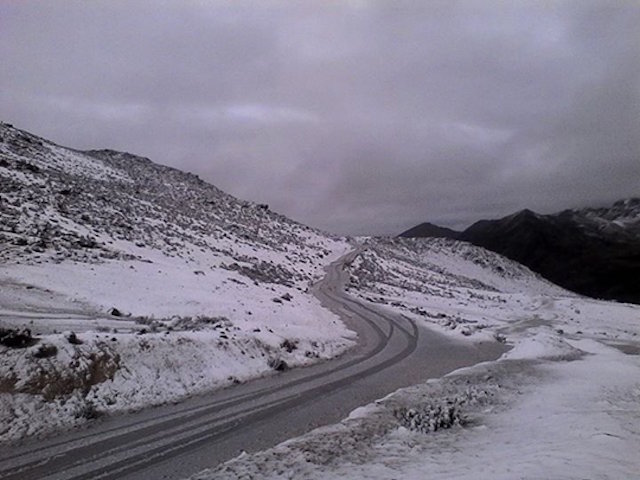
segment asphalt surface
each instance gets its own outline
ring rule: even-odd
[[[194,397],[179,404],[149,409],[138,413],[104,418],[77,430],[46,439],[30,440],[19,446],[3,448],[0,454],[0,478],[9,480],[44,479],[177,479],[187,477],[205,468],[213,467],[241,453],[262,450],[317,427],[337,422],[355,408],[382,397],[398,388],[443,375],[457,368],[496,358],[505,350],[498,342],[473,345],[455,341],[418,325],[407,317],[389,314],[359,302],[343,291],[345,276],[343,266],[354,259],[359,250],[355,250],[327,267],[327,275],[314,288],[314,292],[325,306],[341,316],[347,325],[358,333],[359,345],[338,359],[309,367],[292,370],[220,391]]]

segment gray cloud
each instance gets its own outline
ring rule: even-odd
[[[146,155],[155,161],[192,171],[233,194],[261,202],[300,221],[341,233],[394,233],[425,220],[460,228],[480,218],[500,216],[525,207],[547,212],[584,204],[597,204],[640,193],[640,45],[637,34],[640,6],[624,1],[513,2],[255,2],[11,1],[0,3],[0,107],[4,120],[75,148],[116,148]]]

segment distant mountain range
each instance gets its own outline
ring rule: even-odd
[[[640,197],[617,201],[609,207],[566,210],[552,215],[541,215],[527,209],[497,220],[482,220],[459,232],[425,223],[403,232],[401,237],[445,237],[466,241],[501,254],[525,265],[553,282],[570,290],[593,297],[640,304]]]
[[[111,261],[148,260],[146,256],[158,251],[171,258],[184,260],[184,267],[197,271],[240,273],[253,281],[292,287],[305,284],[322,270],[323,261],[331,251],[343,249],[343,240],[332,238],[273,212],[267,206],[239,200],[206,183],[195,175],[152,163],[149,159],[113,150],[76,151],[58,145],[5,123],[0,123],[0,260],[6,272],[11,267],[22,273],[25,266],[78,262],[90,264]],[[640,304],[640,197],[619,201],[608,207],[568,210],[552,215],[541,215],[525,210],[498,220],[483,220],[460,232],[428,224],[421,224],[403,233],[402,237],[444,237],[464,240],[504,255],[527,266],[556,284],[585,295]]]

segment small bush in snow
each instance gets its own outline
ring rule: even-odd
[[[291,294],[287,293],[286,293],[280,297],[283,300],[287,301],[291,301],[293,298]]]
[[[88,401],[82,405],[75,413],[75,417],[84,419],[88,420],[92,420],[98,418],[101,414],[101,413],[92,402]]]
[[[463,425],[470,420],[463,415],[463,408],[485,404],[492,395],[493,388],[482,388],[468,387],[465,391],[443,397],[438,402],[432,401],[416,407],[397,407],[393,412],[395,417],[399,420],[400,424],[408,429],[424,433],[434,432],[438,430],[450,428],[456,425]],[[489,381],[492,377],[488,375],[484,380]]]
[[[501,343],[506,343],[506,339],[507,340],[505,336],[499,333],[495,333],[494,337],[496,341],[497,341]]]
[[[286,361],[278,357],[273,357],[268,360],[268,363],[269,367],[276,371],[284,371],[288,369],[289,367]]]
[[[32,337],[31,331],[27,329],[20,330],[16,329],[8,329],[0,328],[0,345],[11,348],[25,348],[34,345],[39,340]]]
[[[293,341],[288,339],[286,339],[280,344],[280,348],[290,353],[297,349],[298,348],[297,341]]]
[[[464,422],[460,409],[461,402],[457,400],[452,401],[448,401],[442,404],[429,404],[416,408],[408,408],[402,407],[395,410],[394,415],[404,427],[410,430],[425,433],[434,432],[441,429],[447,429]]]
[[[66,336],[67,341],[71,344],[76,345],[84,344],[82,340],[78,338],[75,332],[69,332]]]
[[[33,354],[33,357],[41,359],[45,358],[49,358],[57,355],[58,351],[57,347],[55,345],[45,344],[41,344]]]
[[[174,330],[188,330],[197,331],[205,329],[217,329],[225,327],[231,327],[232,323],[228,318],[221,316],[212,317],[203,315],[192,317],[188,316],[182,317],[173,317],[169,325]],[[155,321],[151,320],[143,321],[139,323],[145,323],[150,325]],[[155,322],[160,325],[156,320]]]

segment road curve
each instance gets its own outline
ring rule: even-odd
[[[183,478],[205,468],[212,467],[244,451],[261,450],[320,426],[338,421],[354,408],[379,398],[398,388],[444,374],[456,368],[495,358],[504,350],[498,343],[472,345],[455,342],[443,336],[420,327],[406,317],[389,314],[355,300],[343,291],[345,278],[344,265],[352,261],[361,249],[356,249],[328,266],[326,276],[312,289],[324,306],[338,314],[358,335],[358,346],[341,358],[309,367],[293,370],[224,390],[192,398],[182,403],[104,419],[85,428],[45,440],[33,440],[16,447],[2,449],[0,456],[0,478],[9,480],[42,479],[132,479],[139,478],[172,479]]]

